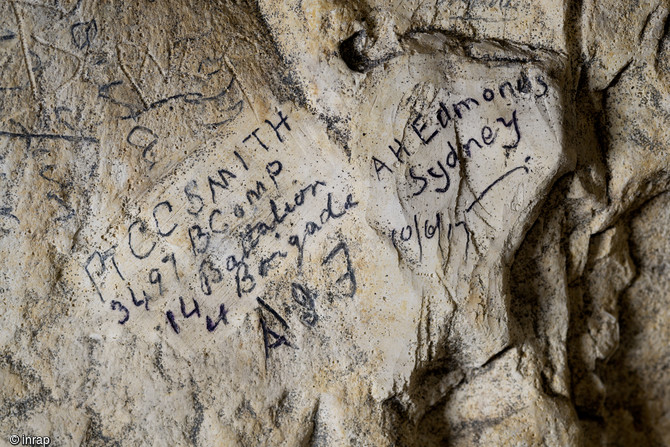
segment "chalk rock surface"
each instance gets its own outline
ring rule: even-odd
[[[7,0],[0,7],[0,440],[15,445],[36,439],[53,445],[390,446],[549,446],[670,445],[670,315],[669,311],[670,71],[667,2],[486,0],[429,2],[326,1]]]

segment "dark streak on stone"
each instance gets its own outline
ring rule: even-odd
[[[22,138],[28,140],[36,139],[59,140],[64,140],[70,142],[78,142],[99,143],[98,139],[91,137],[82,137],[69,135],[47,134],[23,133],[14,132],[0,131],[0,136],[3,136],[11,138]]]
[[[193,423],[189,435],[189,439],[194,446],[199,445],[198,440],[198,436],[201,429],[204,418],[204,408],[198,397],[198,392],[197,390],[192,393],[193,405],[195,413]],[[195,383],[192,379],[192,385],[196,387]]]
[[[46,389],[39,376],[30,367],[23,364],[20,360],[14,359],[10,353],[6,352],[0,355],[0,367],[4,366],[13,374],[18,375],[26,388],[34,387],[38,389],[32,393],[27,392],[24,398],[13,400],[5,399],[0,407],[0,420],[6,420],[11,417],[27,420],[31,412],[36,411],[39,406],[52,400],[51,392]]]
[[[90,419],[84,436],[84,439],[81,445],[107,447],[120,447],[121,443],[103,434],[103,429],[100,414],[89,407],[86,407],[87,413]]]

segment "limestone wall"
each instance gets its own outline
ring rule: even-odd
[[[390,446],[541,446],[670,445],[669,299],[670,71],[667,2],[491,0],[404,1],[6,0],[0,6],[0,440],[15,445],[49,441],[51,445]]]

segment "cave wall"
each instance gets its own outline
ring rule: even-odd
[[[47,437],[53,445],[392,446],[585,446],[670,444],[668,277],[670,72],[667,1],[515,0],[377,1],[11,0],[0,3],[0,386],[0,439],[17,446],[28,436]]]

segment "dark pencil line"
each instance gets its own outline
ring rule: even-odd
[[[449,19],[452,20],[476,21],[488,22],[492,23],[507,22],[512,20],[510,19],[501,19],[481,17],[454,16],[450,16]]]
[[[214,101],[222,98],[227,94],[236,78],[232,77],[229,83],[220,93],[210,97],[205,97],[202,93],[196,92],[191,92],[173,95],[165,98],[160,99],[150,104],[145,108],[127,116],[122,117],[122,119],[135,119],[143,114],[160,107],[174,100],[183,99],[184,102],[188,104],[200,104],[206,101]]]
[[[0,131],[0,136],[5,136],[11,138],[21,138],[30,140],[35,139],[63,140],[70,142],[80,142],[80,141],[92,143],[99,143],[98,139],[91,137],[81,137],[68,135],[48,134],[19,133],[15,132]]]
[[[497,179],[483,191],[475,201],[467,208],[466,212],[470,212],[474,205],[478,203],[496,184],[504,179],[511,174],[520,169],[524,169],[527,174],[530,170],[525,166],[519,166],[507,172]]]
[[[263,300],[259,297],[257,297],[257,302],[264,308],[269,311],[272,315],[276,317],[285,329],[289,329],[289,327],[286,321],[271,307]]]

